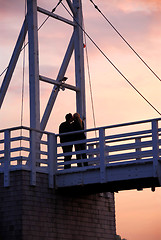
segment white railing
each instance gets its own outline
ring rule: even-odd
[[[77,171],[81,172],[98,168],[100,169],[100,182],[106,182],[106,168],[111,167],[115,167],[128,165],[133,164],[152,162],[153,166],[153,177],[157,177],[158,173],[158,161],[160,161],[161,149],[160,150],[161,140],[160,138],[161,134],[161,128],[159,128],[159,124],[161,123],[161,119],[154,119],[150,120],[129,123],[103,127],[94,129],[85,130],[87,136],[86,140],[82,140],[75,143],[76,144],[86,143],[86,150],[82,151],[76,151],[74,150],[74,142],[67,143],[63,144],[57,143],[57,169],[59,170],[59,174],[64,174],[77,172]],[[61,149],[62,145],[70,145],[73,145],[73,152],[62,154]],[[77,159],[76,156],[78,154],[82,154],[85,153],[87,157],[86,159]],[[64,162],[64,156],[68,155],[72,155],[72,161]],[[71,169],[64,169],[64,166],[70,164],[71,164]],[[88,166],[83,166],[83,164],[87,162],[88,162]],[[82,164],[83,167],[78,167],[78,163]]]
[[[100,169],[100,182],[105,182],[105,172],[106,168],[111,167],[128,165],[138,163],[153,162],[153,176],[156,177],[158,173],[158,161],[160,161],[161,149],[160,151],[161,139],[160,140],[161,133],[161,129],[159,126],[161,119],[154,119],[150,120],[135,122],[85,130],[86,135],[86,139],[73,142],[67,142],[63,144],[60,144],[59,135],[48,132],[42,132],[26,127],[18,127],[2,130],[0,132],[0,172],[4,173],[4,186],[9,186],[10,182],[10,172],[16,170],[27,170],[31,172],[31,184],[36,185],[36,173],[39,172],[47,173],[49,176],[49,185],[51,188],[55,186],[54,179],[54,175],[60,176],[62,174],[68,174],[96,169]],[[73,145],[73,152],[65,153],[62,152],[62,145]],[[74,146],[76,144],[81,144],[86,143],[86,150],[75,151]],[[68,162],[64,162],[64,156],[68,156],[71,155],[72,159]],[[77,158],[84,153],[86,154],[86,158]],[[75,135],[75,131],[67,134]],[[69,165],[72,166],[68,169],[64,166]],[[81,163],[81,167],[77,166]]]
[[[2,130],[0,130],[0,172],[4,172],[4,186],[9,186],[10,182],[10,171],[21,170],[27,170],[31,171],[31,184],[34,185],[36,184],[36,172],[41,172],[49,174],[49,186],[53,188],[54,181],[53,183],[54,175],[57,167],[53,164],[56,163],[56,144],[55,140],[56,140],[55,134],[47,132],[43,132],[39,131],[26,127],[20,126],[22,127],[18,127]]]

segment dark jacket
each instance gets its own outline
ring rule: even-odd
[[[77,120],[74,120],[73,124],[72,122],[73,127],[73,131],[77,131],[84,130],[84,124],[82,120],[82,127],[80,124]],[[73,139],[74,141],[79,140],[86,139],[85,133],[83,132],[79,133],[75,133],[73,136]]]
[[[68,122],[64,122],[60,124],[59,129],[59,134],[63,133],[72,132],[73,131],[73,127],[72,124],[71,124]],[[68,142],[73,140],[72,138],[73,136],[71,134],[67,135],[69,134],[62,136],[60,136],[60,141],[61,143]]]

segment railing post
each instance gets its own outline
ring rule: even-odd
[[[89,150],[93,151],[94,147],[94,146],[93,142],[92,144],[88,144],[88,150]],[[94,157],[94,155],[95,154],[91,153],[88,155],[89,159]],[[89,160],[89,164],[90,166],[90,162]]]
[[[57,140],[55,134],[49,134],[48,137],[48,165],[49,181],[49,188],[54,188],[55,184],[55,174],[57,170],[57,157],[56,159],[57,153]]]
[[[31,182],[30,180],[31,185],[35,186],[36,184],[36,132],[34,130],[30,130],[30,160],[31,176]]]
[[[10,162],[10,131],[8,130],[6,130],[4,136],[5,134],[4,143],[4,150],[5,154],[4,155],[4,187],[8,187],[10,184],[10,174],[9,170]]]
[[[140,144],[141,142],[141,138],[139,137],[138,136],[135,140],[136,145],[137,144]],[[141,153],[141,148],[140,147],[136,147],[136,153]],[[136,157],[136,160],[140,160],[141,158],[140,157]]]
[[[100,182],[102,183],[106,181],[106,174],[105,176],[106,172],[105,157],[105,130],[104,128],[100,128],[99,131],[99,141],[100,157]]]
[[[153,155],[153,176],[156,177],[157,175],[157,170],[159,155],[159,149],[158,134],[158,122],[157,120],[153,120],[152,123],[152,139]]]

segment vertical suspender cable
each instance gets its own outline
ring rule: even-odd
[[[23,65],[22,80],[22,85],[21,100],[21,121],[20,125],[22,126],[23,121],[23,117],[24,103],[24,88],[25,74],[25,54],[26,56],[25,51],[25,40],[24,40],[23,55]],[[27,0],[25,0],[25,15],[26,17],[27,9]]]
[[[87,45],[86,36],[84,32],[82,33],[84,33],[85,49],[86,57],[87,67],[88,77],[89,83],[90,93],[91,103],[92,111],[94,126],[95,129],[96,127],[96,122],[95,117],[94,104],[93,97],[92,88],[91,79],[90,70],[89,61],[88,54]],[[85,29],[84,20],[83,18],[83,29]],[[97,139],[97,134],[95,130],[95,136]]]
[[[22,84],[21,99],[21,111],[20,122],[20,126],[22,127],[23,122],[23,118],[24,104],[24,90],[25,74],[25,56],[26,58],[25,49],[25,39],[24,39],[23,54],[23,66],[22,70],[23,68],[22,73]],[[26,17],[27,9],[27,0],[25,0],[25,15]],[[19,154],[22,158],[21,153],[22,140],[22,138],[20,141],[20,154]],[[22,128],[21,128],[20,133],[20,137],[22,137]]]
[[[0,77],[7,71],[8,67],[6,67],[2,72],[0,75]]]

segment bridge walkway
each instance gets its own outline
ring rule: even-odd
[[[48,132],[42,132],[26,127],[18,127],[2,130],[0,130],[0,172],[4,174],[4,186],[10,186],[10,171],[26,170],[31,172],[31,184],[36,186],[36,172],[48,174],[49,178],[49,187],[54,188],[60,191],[74,191],[95,192],[114,192],[122,190],[149,188],[153,190],[157,187],[161,186],[161,119],[152,119],[150,120],[142,121],[108,126],[99,128],[85,130],[87,136],[85,140],[61,144],[59,140],[59,134],[55,134]],[[72,153],[62,153],[62,145],[80,144],[86,143],[86,149],[81,151],[75,151],[73,146]],[[64,162],[64,155],[72,155],[72,160],[69,162]],[[86,153],[86,158],[77,159],[76,155]],[[71,168],[65,169],[67,164],[71,164]],[[78,163],[83,165],[78,168]],[[88,166],[84,166],[84,163],[88,163]],[[70,134],[76,134],[74,132]]]

